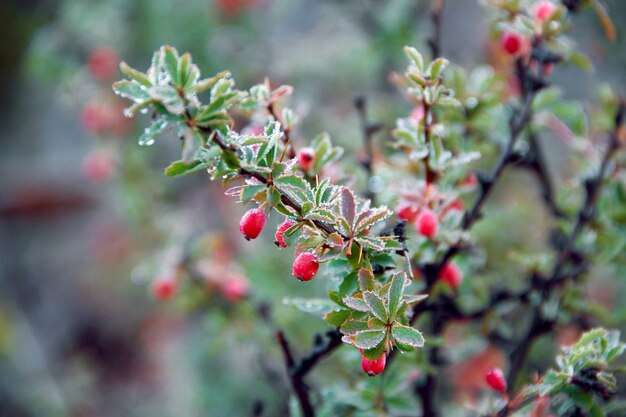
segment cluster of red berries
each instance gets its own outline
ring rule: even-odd
[[[264,211],[258,208],[248,210],[242,217],[239,225],[241,234],[248,240],[254,239],[258,237],[264,228],[267,219]],[[300,252],[296,257],[292,266],[292,274],[298,279],[302,281],[310,281],[317,273],[319,268],[319,264],[317,256],[314,252]],[[287,220],[278,226],[275,235],[275,243],[280,247],[284,248],[288,246],[284,239],[284,233],[297,223],[292,220]]]

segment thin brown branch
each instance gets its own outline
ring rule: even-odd
[[[441,43],[442,21],[442,14],[445,3],[445,0],[433,0],[431,11],[431,19],[433,27],[433,32],[432,37],[427,40],[428,44],[431,50],[431,56],[433,60],[441,56]]]

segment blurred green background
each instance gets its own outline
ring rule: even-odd
[[[0,416],[195,416],[250,415],[259,400],[269,415],[287,415],[288,387],[273,331],[284,327],[298,352],[306,352],[316,331],[327,331],[324,322],[280,302],[286,297],[323,295],[334,283],[320,280],[305,288],[290,278],[290,257],[276,250],[269,239],[248,244],[239,237],[236,225],[243,209],[224,197],[220,184],[210,184],[203,174],[174,179],[163,177],[162,170],[179,153],[176,137],[140,150],[135,139],[145,121],[126,121],[122,116],[123,104],[111,93],[110,84],[120,75],[107,72],[108,61],[121,59],[140,69],[148,68],[151,53],[165,43],[190,52],[204,75],[230,69],[242,90],[269,77],[274,85],[291,84],[297,89],[291,105],[303,118],[297,137],[303,143],[325,129],[352,159],[362,141],[352,99],[362,93],[368,98],[370,117],[389,126],[412,110],[389,81],[389,74],[406,66],[401,47],[408,44],[424,49],[431,30],[428,0],[178,0],[164,1],[142,0],[3,0],[0,5],[0,81],[3,105],[0,115],[0,397]],[[251,301],[233,302],[216,292],[208,294],[186,281],[182,296],[169,303],[156,303],[150,293],[150,281],[172,265],[167,262],[181,251],[212,253],[216,241],[225,242],[227,255],[243,258],[240,273],[246,276],[251,289]],[[626,23],[626,1],[606,1],[618,31],[618,43],[606,43],[593,12],[577,16],[574,38],[595,64],[593,75],[571,68],[558,69],[553,78],[565,88],[567,98],[592,97],[598,79],[623,88],[626,83],[626,52],[622,30]],[[455,63],[469,68],[490,60],[485,11],[475,0],[448,0],[444,11],[442,53]],[[358,351],[343,349],[322,365],[313,380],[333,378],[351,386],[360,383]],[[516,199],[525,199],[512,189],[500,191],[495,200],[508,201],[502,222],[518,217]],[[89,156],[103,152],[109,157],[103,171],[90,165]],[[511,240],[527,238],[521,222],[509,230]],[[550,147],[559,170],[558,143]],[[524,177],[511,180],[519,188],[527,181]],[[94,51],[100,51],[102,60],[94,63]]]

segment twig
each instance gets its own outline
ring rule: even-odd
[[[445,2],[444,0],[434,0],[432,5],[431,14],[431,19],[433,26],[433,33],[432,37],[427,40],[428,44],[431,50],[431,56],[433,60],[441,56],[441,17]]]
[[[287,340],[283,332],[282,331],[278,331],[276,336],[284,357],[285,364],[292,388],[298,399],[303,417],[315,417],[315,411],[310,400],[308,387],[302,378],[295,375],[292,371],[295,364],[294,358]]]
[[[577,277],[588,269],[588,263],[584,259],[578,262],[577,268],[573,268],[568,274],[564,272],[566,265],[574,252],[577,238],[586,226],[593,220],[596,205],[600,195],[610,162],[619,148],[620,144],[619,134],[623,123],[626,103],[621,99],[615,117],[614,128],[610,135],[609,142],[602,158],[599,169],[596,175],[585,181],[586,198],[580,209],[575,223],[567,239],[558,252],[549,278],[540,286],[543,290],[541,294],[543,302],[549,295],[549,289],[561,284],[568,279]],[[511,353],[511,370],[508,377],[509,389],[514,390],[516,380],[523,367],[531,347],[535,340],[543,334],[551,330],[555,326],[556,322],[541,317],[538,311],[535,310],[532,324],[526,335],[520,339],[522,343]]]
[[[555,200],[553,187],[550,178],[546,163],[541,146],[535,134],[531,132],[528,137],[531,150],[530,158],[526,160],[523,166],[531,170],[535,175],[539,183],[541,190],[541,194],[545,205],[556,218],[564,218],[566,217],[564,213],[558,206]]]
[[[316,337],[314,346],[310,353],[303,357],[300,361],[296,362],[286,337],[282,331],[277,331],[277,339],[282,350],[288,374],[292,388],[296,395],[301,408],[303,417],[315,417],[315,411],[311,403],[309,392],[309,388],[303,378],[318,364],[320,360],[327,356],[342,344],[341,339],[341,334],[338,330],[328,331],[325,338],[319,335]]]

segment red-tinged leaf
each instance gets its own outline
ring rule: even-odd
[[[341,208],[342,214],[351,229],[354,224],[355,217],[356,213],[356,205],[353,193],[348,187],[344,187],[341,192]]]

